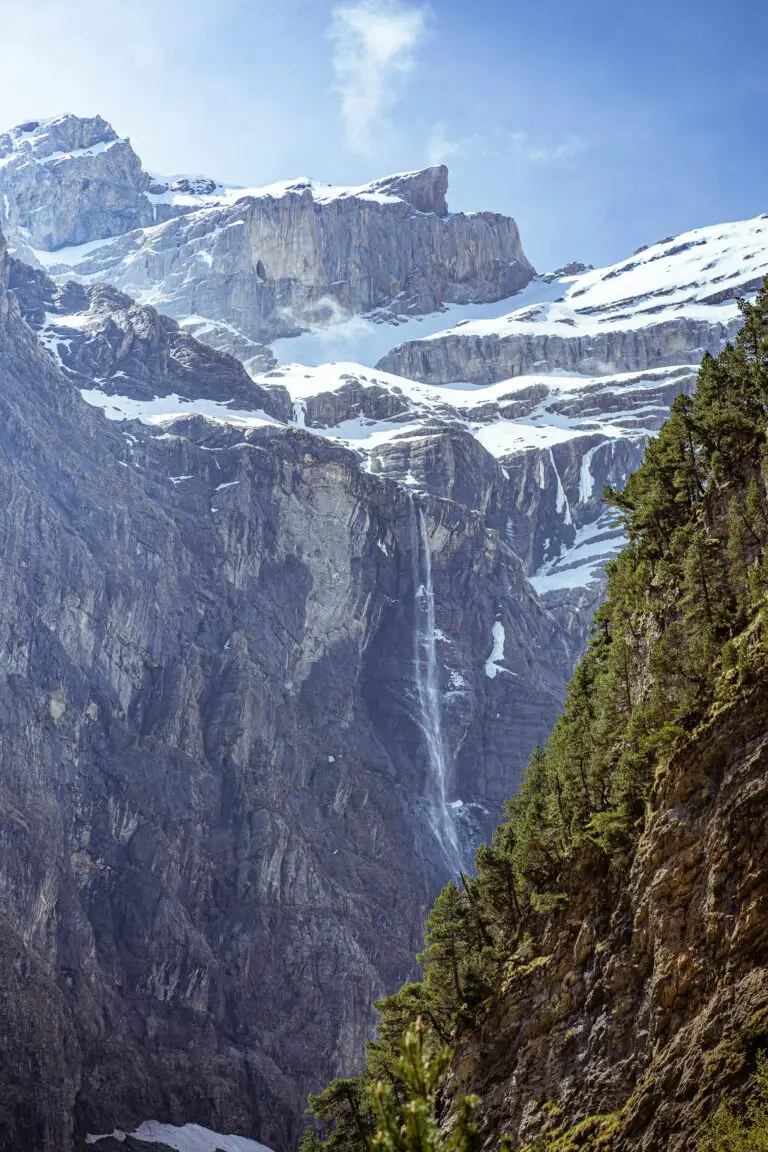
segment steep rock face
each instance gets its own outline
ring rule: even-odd
[[[616,1150],[668,1148],[675,1152],[696,1147],[698,1127],[717,1099],[742,1087],[754,1065],[755,1052],[764,1047],[768,1020],[768,934],[762,903],[768,876],[768,842],[762,817],[768,784],[767,687],[764,679],[722,711],[667,764],[657,780],[651,817],[635,851],[629,876],[610,880],[586,863],[570,885],[574,897],[565,914],[549,919],[540,956],[520,953],[511,966],[509,984],[483,1026],[481,1037],[462,1048],[459,1079],[481,1093],[483,1115],[495,1136],[504,1132],[523,1147],[546,1129],[572,1133],[575,1144],[589,1142]]]
[[[376,181],[370,187],[372,192],[392,195],[400,198],[411,204],[417,211],[425,213],[434,213],[440,216],[446,216],[449,212],[446,198],[448,187],[448,168],[444,165],[438,165],[416,172],[399,174]]]
[[[248,375],[238,359],[211,350],[152,307],[137,305],[131,298],[104,284],[87,287],[71,282],[59,287],[43,273],[17,260],[10,259],[9,287],[20,303],[25,320],[73,378],[80,378],[86,389],[97,380],[100,391],[108,394],[129,391],[134,400],[151,400],[160,396],[179,395],[182,401],[190,396],[263,412],[281,421],[289,418],[292,406],[287,391],[276,384],[262,388]]]
[[[444,331],[403,342],[378,361],[377,369],[439,387],[446,385],[477,386],[472,405],[475,433],[500,461],[508,478],[507,537],[522,559],[537,591],[570,632],[584,642],[592,613],[601,595],[601,567],[621,543],[600,500],[604,484],[619,488],[639,461],[647,438],[659,429],[677,392],[694,388],[696,367],[706,352],[717,353],[742,323],[736,301],[753,293],[768,270],[768,227],[765,216],[750,220],[707,227],[661,241],[608,268],[590,269],[574,264],[532,282],[519,297],[515,311],[488,319],[463,319]],[[501,418],[511,421],[507,433],[501,428]]]
[[[714,353],[735,333],[740,317],[734,301],[755,291],[768,271],[768,227],[765,216],[750,220],[702,228],[659,242],[608,268],[588,269],[573,264],[555,277],[542,277],[516,310],[494,319],[462,322],[444,332],[399,345],[380,361],[379,368],[434,384],[461,381],[485,384],[533,372],[563,371],[599,375],[698,362],[706,351]],[[561,294],[554,298],[552,288],[559,287]]]
[[[48,250],[118,235],[153,222],[153,208],[144,193],[151,182],[127,139],[119,139],[113,128],[99,116],[88,118],[62,116],[52,120],[26,123],[0,136],[0,225],[13,244]]]
[[[415,210],[412,204],[395,194],[364,190],[357,194],[323,197],[307,182],[245,196],[231,206],[203,209],[144,232],[133,233],[84,257],[67,275],[107,281],[134,294],[149,297],[171,315],[181,318],[201,316],[226,323],[256,342],[292,335],[310,324],[335,320],[341,315],[386,308],[393,314],[431,312],[443,302],[496,299],[510,295],[530,281],[532,270],[523,253],[516,225],[510,219],[489,213],[443,215]]]
[[[58,277],[108,282],[184,321],[216,347],[267,364],[264,342],[348,315],[384,309],[392,316],[432,312],[444,302],[488,301],[512,295],[530,280],[534,270],[525,257],[514,220],[494,213],[449,214],[446,199],[449,172],[442,166],[388,177],[357,188],[330,187],[304,179],[254,189],[236,188],[198,177],[163,180],[145,173],[127,138],[122,140],[104,120],[66,116],[25,124],[0,137],[0,223],[23,259],[43,261]],[[60,265],[50,254],[69,245],[76,249],[62,253]],[[112,244],[93,247],[96,240],[118,237]]]
[[[593,376],[639,371],[690,362],[708,352],[715,354],[737,329],[738,321],[731,325],[681,318],[633,330],[629,329],[583,336],[537,335],[479,336],[454,334],[399,346],[381,360],[379,366],[383,370],[436,384],[464,380],[480,385],[538,372],[576,372]]]
[[[350,363],[310,367],[285,365],[253,378],[264,387],[283,386],[292,399],[294,419],[318,434],[343,441],[362,455],[370,471],[396,479],[411,489],[458,501],[481,512],[489,526],[499,530],[521,559],[533,586],[578,644],[584,644],[591,617],[602,593],[602,567],[621,545],[621,535],[602,505],[603,486],[621,487],[641,459],[648,437],[660,428],[676,395],[695,387],[696,365],[598,377],[529,376],[479,388],[428,385]]]
[[[332,1073],[354,1070],[371,1025],[370,1001],[408,976],[428,902],[448,871],[445,846],[434,832],[436,805],[465,847],[492,823],[529,751],[550,727],[573,656],[562,630],[534,597],[515,554],[480,514],[454,501],[421,495],[361,470],[357,454],[279,419],[281,391],[253,390],[248,417],[219,404],[216,421],[197,414],[151,424],[108,421],[77,394],[111,379],[140,396],[176,389],[181,360],[189,392],[210,395],[216,356],[161,319],[107,290],[58,289],[7,260],[0,258],[0,556],[0,709],[0,986],[0,1144],[58,1152],[84,1133],[133,1128],[147,1118],[244,1132],[282,1149],[294,1141],[305,1094]],[[434,595],[436,682],[445,778],[440,780],[425,701],[425,594]],[[78,315],[79,341],[50,338],[47,352],[20,312],[47,326]],[[504,627],[504,652],[489,672],[493,624]],[[240,379],[232,362],[218,358],[227,392]]]

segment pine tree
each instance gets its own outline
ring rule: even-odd
[[[404,1037],[397,1067],[399,1078],[406,1087],[406,1098],[401,1102],[397,1100],[390,1081],[379,1081],[369,1086],[370,1107],[375,1119],[375,1133],[370,1142],[370,1152],[477,1152],[480,1146],[477,1112],[478,1101],[475,1097],[461,1096],[457,1102],[451,1122],[444,1131],[440,1124],[439,1099],[448,1071],[451,1055],[449,1048],[444,1048],[430,1057],[425,1046],[425,1030],[420,1018]]]

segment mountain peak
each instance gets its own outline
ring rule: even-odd
[[[371,191],[397,196],[413,206],[417,211],[445,216],[449,213],[446,198],[448,186],[448,168],[442,164],[419,170],[397,174],[374,181],[369,186]]]
[[[27,121],[11,129],[0,137],[0,158],[19,152],[30,152],[36,159],[41,160],[53,155],[94,148],[98,145],[106,146],[120,139],[111,125],[99,115],[92,117],[81,117],[67,113],[48,119]]]

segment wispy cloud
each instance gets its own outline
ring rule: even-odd
[[[573,133],[553,144],[543,144],[531,140],[527,133],[519,130],[512,132],[502,125],[490,123],[483,131],[464,136],[456,135],[445,122],[434,123],[426,145],[426,156],[429,164],[443,163],[457,157],[487,157],[494,154],[499,156],[503,150],[510,149],[518,158],[529,166],[549,166],[564,163],[584,152],[588,146],[582,138]]]
[[[534,164],[547,165],[556,164],[572,158],[584,152],[587,145],[581,138],[573,134],[569,135],[566,139],[552,145],[542,145],[531,141],[526,133],[518,131],[510,134],[509,140],[513,148],[522,157]]]
[[[450,137],[444,122],[434,124],[427,143],[427,161],[430,166],[445,163],[453,157],[461,155],[467,151],[468,144],[472,141]]]
[[[401,0],[360,0],[356,3],[341,4],[334,8],[328,34],[333,44],[333,66],[348,146],[359,153],[372,153],[377,137],[385,130],[401,90],[404,77],[415,69],[416,51],[426,36],[428,7],[406,4]]]

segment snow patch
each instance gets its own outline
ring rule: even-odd
[[[599,444],[587,450],[582,459],[580,474],[579,501],[582,505],[587,502],[592,498],[594,491],[594,477],[591,471],[591,462],[595,454],[603,444]]]
[[[566,493],[551,449],[549,453],[552,466],[556,479],[556,510],[558,514],[564,514],[564,523],[569,526],[572,525],[572,516]]]
[[[449,335],[506,337],[519,335],[573,337],[593,336],[610,331],[642,328],[677,316],[727,324],[739,315],[735,300],[711,300],[724,287],[734,288],[768,274],[768,228],[763,217],[756,218],[700,228],[652,245],[617,264],[552,281],[547,292],[536,296],[535,280],[526,298],[522,294],[516,310],[491,317],[473,319],[440,332],[425,333],[423,339],[432,340]]]
[[[266,1145],[242,1136],[221,1134],[195,1124],[187,1124],[183,1126],[175,1126],[154,1121],[146,1121],[131,1134],[134,1139],[146,1142],[161,1142],[178,1152],[270,1152]],[[110,1136],[122,1143],[129,1134],[119,1129],[110,1134],[86,1135],[86,1143],[94,1145]]]
[[[485,674],[490,679],[495,679],[498,673],[509,671],[501,665],[504,658],[505,630],[503,625],[499,620],[493,623],[492,632],[492,648],[489,656],[485,663]]]
[[[200,415],[222,423],[252,427],[276,426],[285,427],[281,423],[260,410],[252,411],[233,410],[220,402],[202,399],[193,400],[174,394],[145,401],[118,394],[110,395],[98,389],[80,389],[81,395],[86,402],[95,407],[101,408],[108,419],[118,421],[134,419],[149,425],[160,425],[185,416]]]

